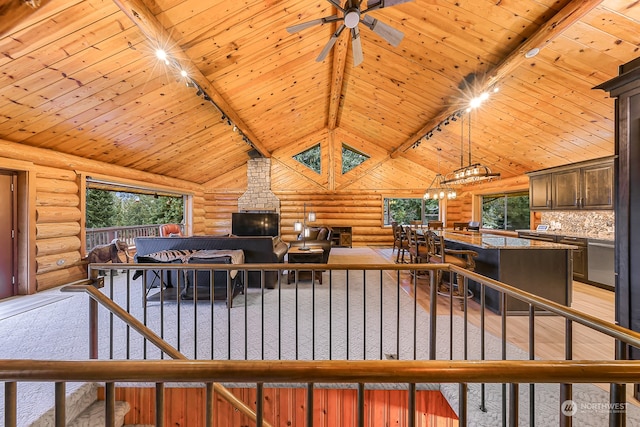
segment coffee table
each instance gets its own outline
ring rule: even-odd
[[[307,250],[303,250],[298,247],[290,247],[287,255],[288,257],[288,263],[304,263],[323,264],[323,248],[308,248]],[[310,271],[312,275],[312,280],[318,279],[320,284],[322,284],[322,271],[319,271]],[[295,281],[296,270],[289,270],[288,274],[287,283],[289,284],[293,281]],[[296,271],[301,272],[301,269]]]

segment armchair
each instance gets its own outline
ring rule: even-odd
[[[159,226],[159,233],[160,237],[179,236],[183,236],[181,226],[178,224],[164,224]]]

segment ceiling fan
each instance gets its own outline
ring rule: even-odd
[[[326,0],[341,12],[341,16],[333,15],[313,20],[288,27],[287,31],[292,34],[316,25],[323,25],[327,23],[342,21],[342,23],[331,37],[317,58],[317,62],[323,61],[336,42],[341,33],[347,28],[351,30],[351,35],[354,67],[359,65],[363,60],[363,55],[358,24],[361,23],[377,34],[393,46],[397,47],[405,35],[400,31],[371,17],[366,15],[368,12],[405,3],[412,0],[379,0],[366,3],[368,7],[363,11],[361,9],[362,0],[346,0],[344,7],[339,4],[337,0]]]

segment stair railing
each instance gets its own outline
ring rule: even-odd
[[[499,290],[503,305],[508,295],[529,304],[529,316],[530,320],[529,333],[533,336],[533,323],[538,309],[560,316],[565,320],[565,358],[569,364],[579,362],[571,362],[573,355],[572,345],[573,323],[581,324],[606,336],[611,337],[616,340],[616,358],[621,359],[626,359],[624,351],[627,346],[640,347],[640,334],[599,319],[566,306],[549,301],[500,282],[469,271],[445,264],[407,264],[403,265],[391,264],[352,264],[348,265],[324,264],[304,264],[300,265],[286,264],[219,265],[213,268],[209,265],[193,265],[189,266],[173,265],[162,268],[194,273],[197,270],[236,270],[246,274],[248,270],[261,272],[263,276],[263,287],[257,291],[262,292],[262,302],[264,310],[264,272],[269,271],[297,270],[310,271],[320,270],[327,271],[329,281],[320,286],[331,289],[333,273],[337,270],[345,270],[347,282],[339,285],[349,287],[349,278],[353,274],[363,273],[369,270],[379,271],[381,282],[383,273],[397,277],[397,289],[398,295],[402,292],[400,276],[402,271],[424,271],[443,270],[449,272],[454,276],[450,279],[455,280],[455,275],[463,276],[464,296],[468,280],[472,280],[480,285],[481,325],[483,360],[484,358],[484,300],[485,288]],[[428,314],[430,319],[428,343],[429,359],[434,360],[436,353],[436,302],[438,298],[434,284],[433,278],[436,274],[430,274],[428,289],[430,300]],[[597,380],[593,382],[605,382],[611,384],[611,405],[626,405],[625,386],[623,382],[618,382],[610,379],[602,378],[606,381]],[[487,383],[503,382],[503,410],[506,414],[507,408],[507,397],[506,386],[510,383],[509,396],[511,408],[518,404],[518,382],[488,380]],[[418,339],[415,322],[415,314],[419,309],[417,301],[418,283],[419,274],[412,274],[411,285],[415,291],[412,301],[414,320],[413,330],[406,333],[413,334],[413,359],[416,360],[415,344]],[[127,271],[141,269],[145,270],[158,269],[158,265],[126,264],[115,266],[109,264],[96,264],[91,266],[92,269],[108,269],[115,268]],[[459,415],[463,426],[466,422],[466,384],[462,381],[460,388]],[[464,359],[467,360],[467,327],[468,303],[465,298],[463,306]],[[572,381],[561,384],[561,401],[570,400],[572,395],[571,382],[583,382],[581,381]],[[506,311],[502,312],[502,358],[506,360]],[[624,414],[616,413],[610,413],[611,426],[619,426],[624,425]],[[625,381],[640,382],[640,379],[631,374],[637,367],[636,362],[619,362],[629,364],[628,376]],[[295,290],[297,304],[298,282],[298,273],[295,282],[289,286],[291,291]],[[561,416],[561,425],[570,425],[570,416]],[[535,358],[534,343],[531,339],[529,349],[531,359]],[[509,412],[508,420],[517,419],[517,414]],[[535,414],[535,407],[531,405],[530,416],[532,421]],[[176,302],[178,307],[182,306],[178,291]],[[245,311],[244,334],[247,335],[246,310]],[[298,311],[298,307],[295,305],[286,309]],[[280,293],[282,288],[278,282],[278,288],[273,291]],[[318,362],[323,363],[322,360],[314,360],[314,366],[319,366]],[[264,311],[263,311],[262,333],[264,334]],[[129,285],[129,273],[126,277],[127,289]],[[544,382],[535,377],[533,383]],[[177,340],[178,350],[180,349],[180,336]],[[398,301],[398,319],[400,316],[400,305]],[[451,320],[453,311],[451,306],[449,315]],[[532,395],[535,384],[530,384]],[[238,305],[237,309],[242,310],[247,308]],[[227,311],[236,310],[235,308],[227,307]],[[178,309],[178,325],[180,321],[180,313]],[[376,284],[372,283],[368,286],[375,288]],[[271,326],[280,329],[280,324]],[[198,304],[193,304],[193,310],[197,308]],[[247,358],[245,337],[245,359]],[[520,364],[525,362],[520,360],[514,363]],[[296,345],[297,347],[297,325],[296,327]],[[161,299],[159,308],[164,305]],[[296,347],[296,359],[299,359]],[[397,330],[401,329],[398,321]],[[610,363],[601,361],[593,363]],[[508,415],[503,415],[505,421]],[[258,389],[262,389],[261,382]],[[227,357],[231,358],[230,351]],[[424,341],[422,336],[419,341]],[[261,306],[259,301],[257,307]],[[264,343],[262,351],[264,354]],[[113,275],[111,279],[113,285]],[[213,301],[211,305],[213,311]],[[181,330],[180,325],[177,330]]]
[[[148,340],[164,353],[176,360],[188,360],[186,356],[173,347],[147,327],[141,322],[123,309],[109,298],[100,292],[97,287],[92,284],[93,280],[86,280],[67,285],[61,289],[64,292],[83,292],[88,293],[92,300],[100,304]],[[213,389],[217,393],[235,408],[255,422],[257,418],[256,413],[242,401],[239,399],[225,387],[217,383],[212,383]],[[264,426],[270,427],[269,423],[263,422]],[[157,416],[162,418],[162,411]]]

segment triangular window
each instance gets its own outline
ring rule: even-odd
[[[310,148],[293,156],[293,159],[299,162],[319,174],[321,173],[321,155],[320,144],[318,143]]]
[[[344,174],[358,166],[363,163],[371,157],[352,148],[345,144],[342,144],[342,174]]]

